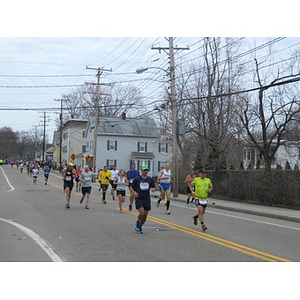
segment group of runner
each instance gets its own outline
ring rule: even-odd
[[[136,168],[136,163],[132,164],[130,170],[128,170],[125,177],[125,170],[117,170],[115,165],[111,171],[106,165],[98,174],[91,171],[90,167],[86,165],[83,172],[75,171],[73,163],[69,163],[66,168],[62,171],[62,178],[64,181],[64,188],[66,192],[66,208],[69,209],[70,207],[71,192],[73,187],[73,179],[77,178],[76,183],[80,181],[82,196],[79,203],[82,203],[86,199],[85,209],[89,209],[88,203],[92,187],[91,184],[93,176],[97,176],[100,184],[99,192],[102,190],[102,203],[106,205],[106,193],[110,183],[112,188],[111,193],[112,199],[115,200],[115,191],[119,200],[119,212],[123,211],[122,207],[125,201],[126,187],[130,189],[129,207],[129,211],[132,211],[133,202],[135,199],[135,206],[139,213],[135,229],[138,233],[143,233],[142,226],[146,222],[148,214],[151,209],[150,191],[155,192],[156,188],[155,182],[153,178],[148,176],[148,166],[141,166],[141,174]],[[194,200],[199,212],[193,218],[193,223],[197,226],[199,218],[203,232],[208,229],[204,222],[204,216],[207,205],[207,199],[208,195],[212,190],[212,184],[209,178],[206,178],[206,171],[201,169],[197,178],[192,170],[186,177],[185,182],[187,185],[187,204],[189,207]],[[161,200],[165,198],[166,204],[166,214],[170,215],[170,197],[172,180],[171,175],[170,164],[166,163],[164,167],[159,174],[157,180],[159,182],[160,196],[155,207],[159,207]]]
[[[63,188],[66,194],[66,208],[70,210],[71,195],[73,188],[75,178],[76,186],[76,192],[81,191],[82,195],[80,202],[81,205],[85,199],[85,209],[89,209],[89,200],[92,188],[92,181],[93,177],[97,177],[100,184],[99,192],[102,190],[102,203],[107,204],[106,195],[109,185],[111,185],[111,197],[115,201],[115,192],[119,201],[119,212],[123,212],[123,205],[125,202],[126,189],[129,188],[130,193],[129,204],[129,211],[132,211],[133,203],[135,199],[135,207],[139,212],[135,230],[140,233],[143,233],[142,226],[146,222],[148,214],[151,209],[150,191],[155,192],[156,186],[154,179],[148,176],[148,166],[141,166],[141,174],[136,168],[136,164],[132,162],[130,170],[125,173],[125,170],[117,170],[115,165],[110,171],[106,165],[97,174],[93,172],[89,166],[85,166],[83,171],[79,166],[76,168],[73,163],[68,163],[62,171]],[[185,181],[187,188],[187,199],[186,204],[190,207],[194,200],[199,213],[192,217],[194,225],[197,225],[199,220],[203,231],[207,230],[207,227],[204,223],[204,216],[207,205],[207,199],[209,194],[212,190],[212,184],[210,179],[206,177],[206,172],[204,169],[199,171],[199,177],[195,176],[194,171],[192,171],[186,176]],[[165,213],[170,215],[170,199],[172,180],[170,164],[166,163],[164,168],[160,172],[157,178],[160,195],[155,207],[158,208],[162,200],[165,200],[166,209]],[[36,184],[40,168],[38,164],[34,163],[26,163],[27,171],[33,178],[33,183]],[[44,175],[45,185],[47,185],[50,171],[50,167],[46,164],[43,169]],[[20,168],[21,172],[24,167],[21,163]]]

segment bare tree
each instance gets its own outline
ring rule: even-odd
[[[256,81],[259,87],[257,98],[253,100],[249,97],[243,97],[244,105],[240,113],[240,119],[243,125],[250,143],[255,146],[263,157],[266,171],[270,171],[275,154],[279,147],[285,143],[288,132],[289,125],[293,122],[300,111],[300,102],[297,98],[297,86],[287,85],[300,80],[300,73],[284,75],[278,71],[277,76],[268,84],[264,84],[264,80],[262,79],[260,65],[257,59],[255,59]]]
[[[242,70],[238,61],[233,61],[232,58],[236,52],[240,44],[235,39],[205,38],[203,46],[203,57],[204,61],[198,68],[194,67],[193,73],[194,75],[193,79],[184,96],[188,99],[189,113],[192,123],[191,131],[198,137],[198,142],[208,146],[197,150],[202,152],[202,156],[206,155],[206,167],[219,171],[223,167],[225,167],[226,157],[230,143],[235,133],[234,103],[235,99],[230,93],[237,88],[239,75]],[[206,153],[204,151],[206,147]]]

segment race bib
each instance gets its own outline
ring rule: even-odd
[[[85,179],[86,180],[88,181],[91,180],[91,176],[86,176]]]
[[[133,183],[133,180],[135,179],[130,179],[130,183]]]
[[[199,199],[199,204],[203,205],[207,205],[207,199]]]
[[[66,180],[65,178],[66,181],[71,181],[72,177],[70,176],[66,176]]]
[[[140,185],[140,190],[149,190],[149,183],[147,182],[141,182]]]

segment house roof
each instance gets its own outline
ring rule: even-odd
[[[159,131],[153,119],[149,118],[137,119],[132,118],[128,118],[124,120],[122,118],[112,117],[100,117],[99,119],[98,134],[111,135],[140,136],[151,137],[155,137],[155,138],[159,137]]]

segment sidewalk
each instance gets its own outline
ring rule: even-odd
[[[221,199],[209,198],[208,204],[208,208],[210,207],[232,211],[240,212],[245,213],[262,216],[279,219],[296,222],[300,222],[300,210],[284,208],[267,206],[256,204],[250,204],[236,201],[224,200]],[[174,198],[171,193],[171,201],[175,201],[179,202],[186,203],[187,196],[183,194],[179,194],[177,198]],[[159,196],[159,191],[152,194],[155,198]]]

